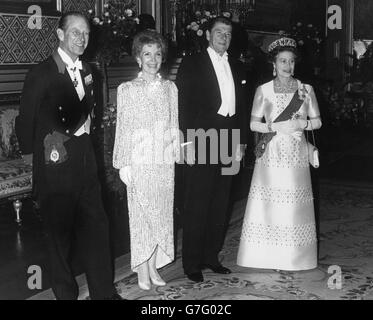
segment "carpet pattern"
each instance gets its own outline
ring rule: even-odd
[[[232,274],[223,276],[215,274],[208,270],[204,271],[205,282],[196,284],[188,280],[182,272],[180,244],[178,247],[176,261],[162,269],[160,273],[168,283],[166,287],[154,287],[149,291],[143,291],[137,287],[137,276],[132,273],[124,275],[116,283],[117,290],[124,297],[131,300],[277,300],[373,300],[373,188],[362,188],[334,186],[327,185],[320,188],[320,201],[321,207],[319,264],[317,268],[309,271],[294,272],[245,268],[236,265],[236,259],[245,204],[245,200],[236,204],[232,220],[221,256],[222,264],[232,269]],[[339,279],[331,267],[342,270]],[[337,281],[333,281],[331,277],[336,275]],[[338,280],[341,285],[338,289]]]

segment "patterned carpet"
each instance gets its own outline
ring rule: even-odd
[[[223,264],[232,269],[233,273],[225,276],[214,274],[208,270],[204,272],[205,279],[203,283],[195,284],[188,280],[183,273],[180,252],[180,240],[178,246],[176,261],[162,269],[160,273],[168,283],[166,287],[154,287],[149,291],[143,291],[137,287],[137,276],[130,271],[128,254],[123,260],[116,270],[116,286],[118,291],[124,298],[132,300],[350,300],[373,300],[373,186],[366,187],[328,183],[323,183],[320,188],[320,236],[319,267],[313,270],[298,272],[287,272],[272,270],[263,270],[239,267],[235,264],[245,205],[245,201],[236,203],[221,258]],[[89,299],[86,286],[82,286],[80,299]],[[337,275],[332,266],[338,266],[342,272],[339,284]],[[181,235],[179,231],[179,240]]]
[[[310,271],[294,272],[277,272],[273,270],[262,270],[238,267],[235,263],[241,229],[242,217],[245,205],[244,201],[236,204],[232,221],[221,256],[223,264],[232,269],[233,273],[227,276],[216,275],[211,272],[204,272],[205,282],[198,284],[191,283],[183,274],[181,264],[180,249],[178,250],[176,262],[164,268],[161,273],[168,282],[167,287],[159,287],[147,292],[138,289],[136,283],[137,279],[134,274],[125,277],[116,283],[117,288],[122,296],[128,299],[167,300],[254,300],[258,299],[263,300],[283,299],[290,300],[341,300],[350,299],[359,300],[364,299],[373,300],[373,188],[360,188],[328,184],[321,186],[320,193],[321,197],[320,224],[321,238],[318,268]],[[329,277],[336,276],[333,267],[328,271],[330,266],[337,266],[341,268],[341,289],[338,289],[338,280],[334,281]]]

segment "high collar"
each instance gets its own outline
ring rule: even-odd
[[[73,61],[69,55],[61,48],[59,47],[57,50],[59,54],[60,55],[63,62],[70,68],[76,68],[80,70],[82,69],[82,63],[78,57],[74,63]]]
[[[222,59],[226,60],[227,62],[228,60],[228,53],[226,52],[225,51],[223,55],[221,55],[214,50],[214,49],[209,46],[207,49],[207,51],[211,58],[215,60],[220,61]]]
[[[52,57],[54,60],[58,68],[59,73],[64,74],[66,69],[66,66],[70,67],[63,59],[59,51],[59,49],[62,51],[63,51],[62,49],[58,48],[58,49],[53,52]],[[77,69],[84,69],[81,61],[79,59],[79,65],[74,65],[71,67],[77,67]],[[71,63],[72,61],[70,57]],[[77,59],[76,63],[78,61]]]

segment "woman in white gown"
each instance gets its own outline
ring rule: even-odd
[[[250,125],[251,130],[260,133],[276,133],[270,142],[266,146],[264,154],[256,160],[255,166],[245,213],[237,260],[238,265],[246,267],[287,270],[291,271],[312,269],[317,267],[317,245],[313,198],[308,157],[307,141],[304,132],[321,128],[321,120],[317,101],[312,86],[302,84],[293,77],[296,57],[296,42],[289,38],[282,38],[272,43],[268,49],[274,68],[275,79],[257,88],[253,104]],[[294,95],[299,95],[300,107],[297,112],[291,114],[288,121],[273,122],[288,106]]]

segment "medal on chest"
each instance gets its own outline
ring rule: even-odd
[[[76,75],[76,67],[70,69],[73,73],[74,77],[73,82],[74,87],[76,88],[78,85],[78,81]]]

